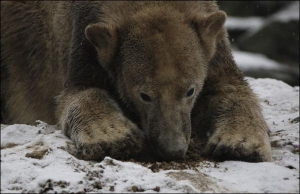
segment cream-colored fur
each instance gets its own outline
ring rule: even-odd
[[[57,111],[60,127],[75,143],[81,153],[80,157],[87,159],[101,159],[106,155],[117,157],[121,155],[125,157],[125,153],[119,153],[122,152],[126,152],[126,148],[131,155],[141,152],[143,141],[143,135],[136,125],[134,123],[124,116],[121,110],[118,106],[105,91],[94,88],[89,89],[80,91],[67,91],[58,96],[56,100],[60,103],[57,106]],[[109,151],[105,150],[109,146]],[[136,134],[132,133],[134,129]]]

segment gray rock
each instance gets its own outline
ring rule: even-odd
[[[255,70],[253,69],[245,71],[246,75],[254,77],[268,77],[282,80],[292,85],[299,85],[299,1],[289,2],[289,3],[286,7],[264,19],[263,25],[257,27],[253,27],[249,29],[243,34],[236,38],[234,42],[232,42],[234,46],[240,50],[256,53],[260,53],[282,64],[284,68],[280,71],[276,70]],[[235,33],[229,32],[229,36]]]
[[[291,20],[287,22],[277,21],[271,22],[249,36],[245,36],[236,41],[237,47],[242,50],[258,53],[262,53],[270,58],[274,59],[282,63],[288,64],[292,66],[299,66],[299,20]]]

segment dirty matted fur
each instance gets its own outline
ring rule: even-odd
[[[201,139],[205,142],[204,146],[199,148],[206,155],[218,160],[234,159],[254,162],[271,160],[270,146],[268,134],[268,127],[263,118],[258,101],[233,60],[226,31],[223,26],[227,15],[218,9],[216,3],[211,1],[191,2],[59,2],[23,2],[1,2],[1,115],[3,123],[23,123],[32,124],[38,119],[53,124],[57,123],[67,136],[73,140],[78,150],[77,155],[84,159],[101,159],[107,155],[117,158],[136,157],[146,147],[151,149],[157,156],[166,160],[172,160],[184,157],[189,145],[191,137]]]

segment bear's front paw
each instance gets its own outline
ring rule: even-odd
[[[205,154],[210,157],[218,161],[233,160],[245,161],[250,162],[264,162],[271,161],[271,148],[268,134],[262,131],[255,133],[247,133],[247,131],[242,131],[234,133],[234,131],[224,131],[218,130],[209,138],[205,148]]]
[[[123,122],[117,122],[117,121],[113,124],[103,126],[103,123],[99,124],[100,125],[94,124],[88,129],[80,131],[76,138],[75,143],[77,149],[76,153],[71,153],[80,159],[89,160],[102,160],[105,156],[109,156],[118,159],[128,159],[137,155],[141,152],[143,148],[144,138],[144,133],[134,124],[129,121]]]

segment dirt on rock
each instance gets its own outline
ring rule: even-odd
[[[202,155],[201,150],[203,150],[204,145],[204,141],[197,138],[191,140],[188,150],[184,159],[173,161],[160,161],[156,159],[152,158],[148,155],[144,158],[140,158],[136,160],[135,159],[131,159],[128,161],[132,162],[137,163],[152,170],[155,173],[160,171],[161,170],[184,170],[189,169],[198,171],[197,170],[197,168],[211,167],[212,165],[210,161],[214,162],[213,163],[213,167],[218,167],[218,163],[210,159],[208,159]]]

